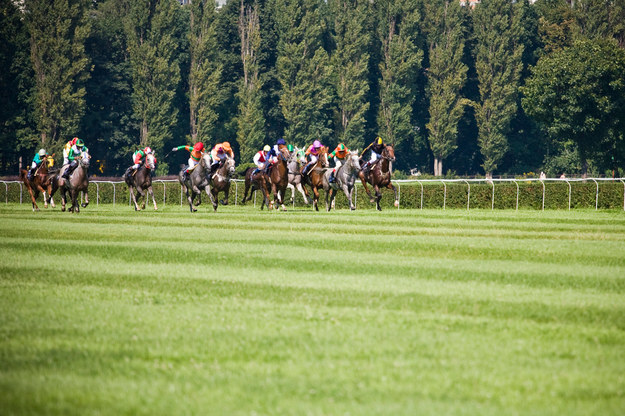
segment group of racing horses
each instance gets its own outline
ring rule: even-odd
[[[323,147],[315,164],[305,176],[302,172],[305,161],[303,152],[296,148],[291,153],[285,148],[278,153],[277,161],[266,170],[255,173],[255,168],[249,168],[245,174],[245,190],[242,204],[251,199],[253,191],[260,190],[263,196],[262,210],[266,204],[269,209],[281,207],[285,211],[285,195],[288,187],[292,190],[292,200],[296,189],[301,193],[306,203],[310,204],[307,187],[311,187],[313,208],[318,211],[319,192],[322,188],[325,192],[326,211],[331,210],[336,194],[341,190],[348,199],[350,210],[356,209],[351,196],[357,179],[360,179],[371,202],[380,211],[381,189],[385,187],[394,190],[395,206],[399,205],[397,191],[391,182],[392,165],[395,160],[393,145],[386,145],[379,160],[365,171],[361,169],[363,162],[357,152],[351,151],[334,174],[334,180],[330,180],[332,170],[328,162],[328,147]],[[62,197],[62,211],[65,211],[68,193],[72,202],[69,212],[79,212],[80,208],[88,205],[88,171],[90,156],[85,151],[79,158],[79,166],[71,174],[67,180],[62,177],[67,166],[48,171],[47,164],[43,162],[30,180],[27,176],[27,170],[22,170],[20,175],[28,190],[32,200],[33,210],[39,210],[35,199],[43,192],[45,208],[49,203],[54,207],[53,195],[60,190]],[[227,206],[231,180],[236,172],[234,159],[227,157],[219,163],[216,170],[212,171],[210,154],[206,153],[188,176],[183,175],[184,169],[179,174],[179,183],[186,194],[191,213],[197,211],[196,205],[200,205],[202,192],[206,192],[216,212],[219,203],[218,196],[220,192],[225,193],[221,203]],[[152,188],[152,173],[155,168],[155,158],[150,153],[137,170],[125,175],[124,179],[129,188],[135,211],[144,208],[151,195],[155,211],[157,207]],[[86,199],[80,205],[77,200],[81,191]],[[372,186],[375,192],[373,197],[368,188],[368,184]],[[137,202],[142,200],[142,206]]]

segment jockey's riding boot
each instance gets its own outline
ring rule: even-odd
[[[183,171],[182,181],[185,182],[189,179],[189,172],[186,170]]]
[[[251,177],[253,177],[261,171],[259,170],[261,169],[257,168],[253,170],[250,176]]]
[[[363,166],[361,170],[362,170],[362,172],[366,174],[367,173],[368,173],[370,167],[370,163],[368,160]]]
[[[27,175],[27,179],[30,181],[32,181],[33,177],[32,179],[33,173],[33,169],[29,169]]]
[[[128,167],[123,175],[124,178],[128,177],[130,173],[131,167]]]
[[[65,171],[62,176],[63,179],[68,180],[71,173],[71,166],[68,166],[68,167]]]
[[[335,176],[334,172],[335,171],[331,172],[329,179],[329,183],[334,183],[335,181]]]

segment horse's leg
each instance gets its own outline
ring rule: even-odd
[[[389,183],[387,186],[387,188],[392,189],[394,193],[394,206],[396,207],[400,206],[399,205],[398,195],[396,187],[391,183],[393,182],[389,182]]]
[[[382,197],[381,191],[378,186],[379,185],[375,185],[374,188],[375,194],[375,198],[376,208],[378,211],[382,211],[380,202]]]
[[[308,199],[308,194],[306,188],[305,189],[301,183],[297,183],[297,188],[302,195],[305,203],[306,204],[308,205],[310,202]]]
[[[141,188],[137,188],[138,194],[139,194],[142,201],[141,209],[145,209],[146,203],[146,202],[148,198],[146,194],[146,190]]]
[[[154,210],[156,210],[158,209],[155,200],[153,189],[151,185],[148,188],[148,195],[152,197],[153,204],[154,206]]]
[[[314,186],[312,188],[314,196],[313,197],[313,208],[317,211],[319,211],[318,206],[319,193],[317,188],[318,187]]]
[[[39,211],[39,209],[36,203],[36,197],[34,194],[34,192],[30,186],[27,186],[31,199],[33,212],[38,211]]]
[[[134,205],[135,211],[139,211],[141,210],[138,205],[137,202],[135,194],[135,187],[130,185],[129,190],[131,197],[131,199]]]
[[[329,199],[330,201],[334,198],[332,198],[332,194],[333,190],[332,189],[328,189],[325,193],[325,198],[326,210],[328,213],[331,209],[331,204],[329,203]]]
[[[40,191],[43,195],[44,203],[44,208],[48,208],[48,204],[46,198],[46,190],[39,184],[37,184],[36,186],[36,190],[35,201],[38,196],[38,195]]]
[[[345,192],[349,202],[350,210],[354,210],[357,208],[353,205],[353,201],[352,196],[354,187],[352,185],[351,190],[346,184],[344,187],[344,192]]]
[[[359,179],[360,179],[365,191],[368,196],[370,200],[370,203],[374,203],[374,199],[371,194],[369,190],[367,185],[367,181],[365,179],[364,173],[360,172],[359,175]]]
[[[87,207],[89,205],[88,190],[84,191],[84,203],[82,205],[83,208]]]
[[[186,191],[187,197],[187,198],[190,208],[190,212],[195,212],[198,210],[197,209],[193,204],[193,200],[195,196],[193,189],[187,188],[187,193]]]
[[[78,197],[78,191],[74,190],[73,189],[70,193],[70,195],[72,202],[72,206],[70,209],[71,211],[75,213],[79,213],[80,212],[79,205],[77,201]]]
[[[65,188],[61,188],[61,194],[62,207],[61,209],[63,213],[66,209],[67,196],[66,193],[67,192]]]
[[[218,205],[218,193],[219,191],[215,188],[207,187],[212,189],[207,190],[207,194],[209,194],[210,199],[214,209],[214,211],[217,211]]]

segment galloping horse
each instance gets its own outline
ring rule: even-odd
[[[129,188],[130,194],[135,207],[135,210],[138,211],[145,208],[146,202],[151,195],[154,206],[154,210],[157,210],[157,205],[155,201],[152,185],[151,173],[154,168],[155,170],[155,158],[153,154],[148,154],[140,167],[133,171],[131,171],[124,177],[125,181]],[[138,207],[137,198],[143,198],[143,202],[141,208]],[[147,190],[148,195],[146,198],[145,192]],[[137,191],[137,195],[135,198],[135,189]]]
[[[302,182],[303,181],[301,171],[302,162],[305,161],[304,153],[303,149],[298,149],[296,148],[290,155],[289,159],[287,160],[288,176],[288,183],[287,188],[292,190],[291,203],[293,203],[296,188],[301,193],[305,203],[309,205],[308,193]]]
[[[254,175],[253,174],[255,167],[249,167],[245,173],[245,187],[244,196],[241,202],[243,204],[252,199],[252,195],[254,191],[259,190],[263,193],[263,200],[261,206],[261,210],[264,209],[265,204],[271,210],[273,203],[270,199],[270,196],[267,184],[269,180],[268,176],[262,171]],[[249,198],[248,195],[248,190],[249,192]]]
[[[370,199],[371,203],[375,202],[377,211],[381,211],[380,201],[382,196],[379,188],[386,187],[393,190],[395,198],[394,204],[397,208],[399,204],[397,191],[391,181],[392,171],[392,164],[395,160],[394,149],[392,145],[386,145],[381,154],[381,159],[375,162],[366,175],[364,171],[360,172],[359,176],[366,192]],[[375,191],[375,200],[371,195],[367,186],[367,182],[372,185]]]
[[[287,164],[288,156],[285,154],[286,150],[279,152],[277,157],[278,159],[271,167],[268,175],[270,180],[272,192],[274,195],[274,203],[276,207],[280,206],[286,212],[286,208],[283,201],[288,183],[288,171]]]
[[[329,178],[332,170],[325,171],[324,189],[326,194],[325,203],[326,201],[326,210],[330,211],[334,201],[338,189],[342,189],[349,202],[350,210],[355,210],[356,208],[352,201],[352,193],[356,179],[359,175],[361,168],[360,168],[358,152],[351,151],[347,157],[344,164],[339,167],[335,174],[335,180],[333,183],[329,183]],[[328,198],[330,198],[330,205],[328,202]],[[326,182],[329,186],[325,186]]]
[[[31,197],[32,203],[33,211],[39,211],[39,208],[36,202],[36,199],[40,192],[43,193],[44,207],[48,208],[48,199],[47,195],[51,195],[52,191],[52,183],[51,178],[53,175],[48,173],[47,162],[47,156],[43,161],[40,166],[35,172],[32,180],[29,180],[27,174],[29,170],[20,169],[20,178],[25,185]],[[54,201],[50,197],[51,206],[55,207]]]
[[[191,172],[186,180],[183,180],[185,167],[179,172],[179,182],[181,185],[184,192],[186,193],[191,212],[196,212],[197,208],[193,204],[194,199],[200,195],[202,191],[205,191],[214,205],[213,198],[210,189],[210,180],[209,176],[210,172],[211,159],[209,153],[204,153],[200,161]],[[199,204],[201,203],[201,198]]]
[[[66,208],[67,194],[69,192],[72,204],[68,211],[78,213],[80,212],[80,206],[85,207],[89,204],[88,191],[88,170],[91,156],[84,150],[78,158],[79,164],[69,177],[69,181],[62,178],[63,173],[69,168],[69,165],[62,166],[58,173],[58,175],[54,177],[52,191],[50,195],[50,201],[58,188],[61,192],[62,203],[61,210],[65,211]],[[79,192],[83,192],[86,201],[80,205],[77,200]]]
[[[328,166],[327,155],[328,151],[328,147],[323,146],[320,150],[317,160],[315,164],[310,170],[308,174],[305,178],[306,183],[310,185],[313,191],[313,205],[314,209],[318,211],[319,189],[324,187],[323,183],[325,179],[325,172]],[[327,179],[326,184],[327,186]]]
[[[218,193],[222,191],[225,193],[225,197],[222,201],[222,205],[228,205],[228,201],[230,185],[230,180],[235,172],[235,162],[233,158],[227,157],[225,160],[221,161],[219,166],[210,181],[210,188],[212,195],[211,201],[216,212],[219,202],[218,197]]]

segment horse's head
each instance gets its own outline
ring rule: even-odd
[[[90,163],[90,159],[91,157],[88,152],[88,151],[83,150],[81,153],[80,158],[80,166],[86,168],[88,168]]]
[[[210,167],[212,163],[211,156],[209,152],[205,152],[204,154],[203,152],[200,162],[205,168]]]
[[[381,154],[381,156],[385,159],[389,160],[391,162],[395,162],[395,156],[394,149],[392,145],[386,145]]]
[[[234,175],[235,171],[235,160],[232,158],[228,157],[225,162],[224,164],[227,170],[227,174],[230,178],[231,177]]]
[[[306,163],[306,159],[305,150],[303,149],[297,149],[297,147],[294,153],[299,163],[305,164]]]
[[[146,155],[145,164],[146,167],[151,170],[155,169],[156,163],[156,159],[154,155],[150,153]]]
[[[324,146],[320,149],[318,158],[322,166],[323,167],[327,167],[329,166],[328,159],[328,146]]]

